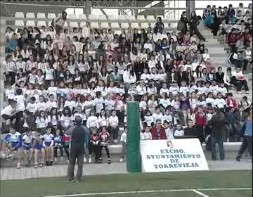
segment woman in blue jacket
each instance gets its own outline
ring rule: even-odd
[[[7,50],[6,48],[8,54],[9,53],[10,53],[15,51],[18,44],[17,35],[16,33],[13,33],[12,37],[7,43]]]
[[[243,135],[243,141],[240,149],[236,158],[237,161],[240,161],[241,157],[247,148],[252,160],[252,123],[253,119],[252,114],[252,105],[249,109],[248,116],[246,120],[242,129]]]

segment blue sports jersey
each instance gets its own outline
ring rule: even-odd
[[[29,136],[25,134],[22,139],[23,141],[22,146],[24,150],[30,150],[32,148],[32,144],[33,140],[32,136]]]
[[[46,147],[53,146],[54,142],[54,138],[53,134],[44,134],[43,137],[43,145]]]
[[[62,146],[62,137],[61,136],[57,136],[55,137],[54,138],[54,146],[59,146],[57,147]]]
[[[5,136],[4,141],[8,144],[10,144],[13,148],[17,149],[21,147],[22,147],[22,141],[21,134],[18,132],[14,132],[16,133],[9,133]]]
[[[34,145],[33,148],[39,150],[43,149],[44,148],[45,148],[43,144],[43,140],[44,140],[43,136],[40,136],[39,140],[37,137],[34,141]]]

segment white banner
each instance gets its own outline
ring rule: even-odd
[[[199,140],[194,138],[195,139],[185,139],[163,140],[144,140],[140,142],[141,155],[142,161],[142,172],[158,172],[181,171],[192,171],[209,170],[204,153]]]

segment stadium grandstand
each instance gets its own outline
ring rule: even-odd
[[[76,116],[80,116],[94,138],[87,142],[87,163],[101,163],[101,148],[109,147],[105,163],[125,162],[126,126],[126,102],[138,100],[140,108],[140,140],[152,140],[182,138],[191,136],[198,138],[203,146],[210,150],[210,136],[212,132],[210,121],[216,109],[220,109],[225,116],[226,122],[222,140],[227,145],[235,143],[240,145],[241,135],[241,128],[245,120],[247,112],[252,106],[252,1],[183,1],[179,0],[157,1],[145,1],[129,0],[125,1],[107,0],[78,1],[62,0],[54,1],[40,0],[12,1],[2,0],[1,5],[1,53],[0,72],[1,146],[2,165],[6,168],[15,167],[21,170],[26,166],[33,168],[54,165],[67,164],[69,153],[68,147],[69,141],[68,128],[73,125]],[[104,142],[104,132],[109,139]],[[165,135],[156,134],[163,130]],[[98,142],[104,143],[97,149]],[[113,154],[117,155],[117,159],[112,159]],[[33,143],[41,143],[41,147]]]

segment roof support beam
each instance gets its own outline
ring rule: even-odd
[[[143,7],[145,8],[150,8],[162,2],[163,1],[154,1],[150,3],[147,5]],[[141,9],[137,12],[140,13],[144,11],[145,11],[145,9]]]
[[[101,9],[100,7],[101,12],[106,16],[107,19],[108,17],[108,16],[102,7]],[[98,7],[99,5],[99,3],[97,1],[93,1],[93,3],[97,5]]]

